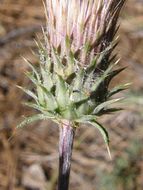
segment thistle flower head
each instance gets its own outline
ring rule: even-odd
[[[25,120],[24,120],[20,126],[24,125],[38,119],[45,119],[49,118],[59,123],[65,120],[70,120],[75,127],[80,123],[88,123],[98,128],[102,134],[105,141],[107,144],[109,141],[108,134],[105,128],[97,122],[97,117],[106,113],[110,113],[118,110],[119,109],[109,107],[112,103],[119,101],[119,99],[110,99],[111,96],[122,90],[126,89],[127,85],[121,85],[111,89],[109,87],[109,82],[125,68],[118,69],[114,69],[118,62],[116,59],[116,55],[111,55],[112,52],[117,44],[117,42],[114,38],[118,28],[118,17],[125,0],[46,0],[46,4],[47,26],[46,31],[43,32],[45,41],[44,45],[41,41],[36,42],[39,49],[40,69],[38,72],[31,64],[32,73],[27,73],[27,75],[35,85],[35,93],[29,90],[23,88],[23,90],[35,100],[35,103],[28,103],[27,105],[36,109],[42,113]]]
[[[62,56],[69,54],[69,47],[72,52],[79,60],[80,65],[87,65],[92,60],[95,55],[100,53],[105,50],[110,46],[116,33],[117,29],[117,20],[121,9],[125,1],[126,0],[66,0],[47,0],[47,34],[49,38],[49,42],[56,48],[62,50],[61,52]]]

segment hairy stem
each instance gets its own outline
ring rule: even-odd
[[[75,132],[75,128],[73,128],[71,122],[70,122],[66,120],[60,127],[59,145],[59,173],[58,190],[68,190],[69,184],[70,169],[71,165],[71,161],[72,151],[74,136]]]

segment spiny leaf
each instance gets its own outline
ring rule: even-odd
[[[49,70],[47,71],[51,71],[52,63],[50,58],[48,54],[48,51],[46,47],[45,48],[43,44],[40,40],[38,36],[37,38],[39,39],[37,40],[35,40],[35,42],[39,50],[39,55],[41,56],[40,63],[41,61],[41,65],[45,65],[47,67],[45,68]],[[48,41],[47,37],[46,36],[45,43],[49,42]],[[45,38],[45,35],[44,36]],[[45,60],[42,60],[43,59]]]
[[[95,56],[89,65],[88,67],[87,65],[87,69],[86,67],[85,72],[87,75],[94,71],[96,66],[98,56]]]
[[[46,102],[45,101],[44,94],[40,84],[37,84],[37,93],[38,99],[40,104],[44,106]]]
[[[31,81],[36,85],[37,89],[37,93],[40,104],[43,105],[45,104],[44,95],[42,88],[45,88],[46,91],[46,88],[49,92],[51,90],[52,84],[51,84],[49,79],[49,84],[47,80],[49,78],[50,80],[50,75],[49,77],[48,72],[46,77],[46,72],[45,75],[46,78],[47,76],[46,80],[43,80],[44,86],[41,82],[37,81],[37,79],[30,73],[26,73],[26,74]],[[44,73],[44,70],[43,71]]]
[[[27,106],[35,109],[41,112],[46,111],[47,111],[45,108],[40,105],[29,102],[24,102],[26,103],[22,103]]]
[[[74,103],[76,107],[77,108],[88,101],[89,100],[89,96],[88,96],[79,91],[79,92],[76,92],[77,94],[76,96],[75,95],[73,96],[74,97]],[[75,93],[74,94],[75,94]]]
[[[87,54],[88,54],[91,49],[91,42],[89,42],[87,41],[84,45],[83,50],[84,48],[84,53]]]
[[[111,80],[121,72],[125,70],[127,67],[122,67],[124,68],[121,68],[114,70],[110,73],[109,74],[108,78],[107,81],[108,79],[108,84],[109,84]]]
[[[119,101],[123,99],[124,98],[119,98],[117,99],[109,100],[104,102],[100,104],[94,109],[93,114],[95,114],[95,115],[99,113],[102,109],[106,108],[112,104]]]
[[[16,86],[19,88],[23,91],[28,95],[31,97],[38,103],[38,98],[33,92],[28,89],[24,88],[20,86]]]
[[[47,110],[46,108],[40,105],[29,102],[24,102],[26,103],[22,103],[27,106],[35,109],[41,112],[42,114],[50,116],[51,118],[54,117],[52,118],[56,117],[55,118],[59,115],[57,113]]]
[[[79,106],[75,109],[77,109],[77,113],[79,117],[83,115],[87,115],[89,112],[89,104],[85,102],[86,103],[83,103]]]
[[[41,72],[43,80],[43,83],[45,87],[46,87],[48,91],[51,91],[51,87],[52,88],[54,84],[53,83],[51,71],[50,73],[48,70],[49,69],[43,68],[43,66],[39,67],[41,68]]]
[[[39,88],[44,99],[45,107],[46,105],[47,110],[52,111],[56,110],[58,107],[57,102],[53,94],[50,92],[41,84],[39,87]]]
[[[26,74],[31,81],[36,85],[37,95],[39,97],[37,97],[39,101],[40,104],[43,105],[45,104],[44,99],[43,93],[41,89],[41,85],[42,85],[41,81],[39,81],[33,76],[34,75],[30,73],[26,73]]]
[[[74,65],[75,61],[76,61],[74,57],[74,53],[70,50],[68,57],[68,60],[70,64]]]
[[[73,104],[71,104],[66,107],[64,108],[66,109],[61,110],[61,114],[64,119],[70,120],[73,121],[76,117],[77,119],[77,114],[75,108]]]
[[[65,68],[63,64],[62,65],[62,60],[58,54],[56,50],[56,48],[55,50],[52,46],[51,48],[52,58],[53,58],[54,64],[54,71],[58,74],[62,76],[64,76],[65,72]]]
[[[39,38],[37,34],[37,39],[39,40],[34,40],[36,45],[39,50],[39,54],[45,57],[45,58],[49,56],[48,55],[45,47],[43,46],[45,45],[41,42],[40,37]]]
[[[57,79],[56,86],[56,98],[58,103],[61,108],[63,108],[68,105],[70,100],[69,97],[68,85],[63,79],[61,76],[57,75],[56,78]]]
[[[66,58],[67,62],[65,73],[66,73],[66,77],[68,78],[75,70],[75,61],[76,63],[73,52],[72,53],[71,49]]]
[[[34,85],[35,83],[36,87],[39,82],[35,76],[30,72],[27,72],[25,73],[26,75],[32,82]]]
[[[107,131],[101,124],[94,120],[93,120],[86,122],[97,128],[100,132],[101,133],[106,145],[106,146],[110,159],[112,159],[109,147],[109,136]]]
[[[29,66],[32,70],[36,76],[37,79],[40,83],[40,76],[36,69],[35,68],[31,63],[29,60],[24,57],[22,57],[24,60]]]
[[[103,68],[102,67],[103,62],[106,60],[106,56],[107,58],[113,49],[113,43],[112,45],[113,41],[112,43],[105,48],[106,49],[101,50],[101,52],[97,53],[96,57],[97,55],[97,63],[95,64],[97,64],[99,68]],[[106,67],[106,68],[110,65],[108,61],[106,61],[107,66]],[[101,39],[103,36],[101,37],[100,35]],[[99,41],[100,43],[100,40]]]
[[[82,69],[78,70],[78,72],[76,73],[76,77],[75,77],[73,86],[73,90],[81,90],[82,89],[83,91],[82,87],[83,89],[83,84],[85,73],[84,69]]]
[[[91,89],[92,91],[96,91],[96,90],[99,86],[110,74],[110,73],[114,66],[118,64],[119,60],[118,60],[112,65],[110,65],[106,71],[104,71],[102,75],[96,79],[95,83],[92,87]]]
[[[91,120],[96,120],[97,118],[97,116],[93,115],[83,115],[85,116],[81,116],[81,117],[76,119],[75,122],[80,123],[84,123]]]
[[[92,115],[89,115],[82,118],[74,120],[78,123],[81,123],[90,124],[95,127],[99,130],[103,138],[106,145],[107,150],[110,158],[111,160],[111,155],[109,147],[109,136],[107,131],[101,124],[96,121],[96,117]]]
[[[106,108],[108,109],[104,109],[97,113],[96,115],[99,116],[105,114],[113,114],[115,112],[123,110],[123,108]]]
[[[52,119],[52,117],[47,115],[41,114],[38,114],[34,115],[30,117],[25,118],[17,127],[17,128],[21,128],[29,124],[31,124],[31,123],[39,120],[43,120]]]
[[[125,90],[129,87],[131,83],[127,83],[127,84],[120,85],[115,87],[108,92],[108,97],[107,95],[108,98],[121,91]]]

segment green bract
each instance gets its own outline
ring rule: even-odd
[[[97,118],[102,115],[114,112],[120,110],[119,108],[112,108],[111,105],[121,99],[111,99],[113,95],[127,88],[128,84],[118,86],[111,89],[109,87],[110,81],[126,68],[116,68],[117,66],[116,55],[111,55],[117,44],[117,39],[113,40],[118,28],[117,23],[119,14],[125,0],[114,1],[100,0],[73,0],[69,1],[57,0],[47,0],[47,31],[43,30],[44,42],[43,44],[39,39],[36,43],[39,50],[39,66],[38,70],[36,69],[29,63],[32,72],[28,72],[27,75],[35,86],[34,91],[33,91],[20,87],[26,93],[33,98],[34,102],[25,104],[39,111],[41,113],[26,119],[19,125],[20,127],[39,119],[51,119],[60,124],[64,120],[68,120],[73,123],[73,127],[77,127],[79,123],[88,123],[99,129],[107,145],[109,142],[108,134],[105,128],[97,122]]]
[[[109,143],[109,139],[108,134],[106,130],[102,125],[97,122],[97,117],[103,114],[107,114],[119,110],[119,108],[111,108],[110,105],[122,99],[110,99],[112,95],[113,95],[127,88],[128,84],[118,86],[113,88],[109,90],[108,88],[110,80],[120,72],[124,69],[118,69],[112,70],[117,65],[112,63],[105,71],[98,72],[97,77],[95,72],[98,68],[97,61],[99,56],[95,56],[93,61],[86,67],[77,67],[78,61],[74,57],[71,61],[71,56],[62,58],[56,49],[52,49],[52,55],[50,58],[46,53],[46,47],[40,42],[36,42],[39,49],[39,54],[40,62],[39,69],[34,68],[34,66],[30,64],[30,62],[24,58],[28,63],[32,71],[26,73],[26,74],[35,86],[35,91],[34,92],[24,88],[20,87],[24,92],[33,98],[33,103],[24,103],[28,106],[33,108],[37,110],[41,113],[25,119],[18,127],[21,127],[30,123],[37,120],[50,119],[54,120],[55,122],[59,123],[63,120],[71,120],[77,128],[78,123],[88,123],[94,126],[99,129],[107,145]],[[101,53],[103,57],[107,52],[106,51]],[[65,60],[66,64],[63,64],[63,59]],[[68,65],[72,64],[72,68]],[[101,54],[100,58],[102,62]]]

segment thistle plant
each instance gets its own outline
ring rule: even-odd
[[[37,120],[42,120],[51,119],[58,124],[60,133],[59,138],[59,175],[58,190],[68,190],[71,160],[73,142],[76,129],[81,123],[85,124],[89,124],[95,127],[101,132],[109,153],[109,138],[107,130],[98,122],[98,118],[103,115],[120,110],[119,109],[110,105],[120,100],[112,98],[113,95],[127,88],[127,85],[120,85],[110,89],[109,85],[112,79],[126,68],[117,68],[117,64],[119,61],[113,51],[118,43],[117,37],[115,38],[119,26],[117,22],[120,12],[125,0],[46,0],[46,4],[44,4],[46,13],[46,30],[43,30],[43,36],[44,42],[40,42],[39,38],[36,42],[39,52],[39,66],[38,71],[33,65],[29,63],[32,72],[27,72],[27,75],[35,86],[34,91],[29,90],[21,87],[23,91],[32,97],[34,101],[25,104],[39,111],[39,113],[31,117],[26,118],[18,127],[21,127]]]

